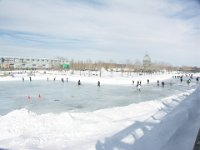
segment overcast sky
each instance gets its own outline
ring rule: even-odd
[[[87,59],[108,61],[112,59],[113,61],[121,63],[126,62],[128,59],[133,62],[137,60],[142,60],[144,55],[148,53],[154,62],[167,62],[176,65],[185,65],[200,66],[200,0],[0,0],[0,56],[10,56],[52,58],[60,56],[76,60],[81,59],[85,60]]]

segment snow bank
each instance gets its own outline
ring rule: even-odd
[[[200,86],[196,91],[185,99],[182,103],[173,110],[171,103],[167,103],[163,104],[169,108],[169,109],[163,108],[154,115],[153,115],[151,119],[148,119],[144,121],[138,121],[114,135],[108,138],[103,142],[98,141],[96,145],[97,150],[123,149],[130,150],[134,149],[135,150],[144,150],[148,149],[157,150],[192,150],[194,145],[197,134],[199,129],[200,121],[200,111],[199,107],[200,103],[199,98],[200,100]],[[185,97],[185,93],[181,98],[176,99],[172,98],[171,100],[178,103],[183,100],[180,100]],[[157,117],[157,114],[161,114],[161,117]],[[167,116],[164,119],[163,116]],[[153,120],[158,122],[153,122]],[[172,109],[172,111],[168,110]]]
[[[200,116],[199,105],[200,104],[199,100],[200,94],[199,96],[200,87],[196,92],[187,98],[178,108],[173,111],[162,120],[160,124],[156,125],[152,131],[147,134],[136,143],[133,147],[133,148],[137,150],[145,149],[164,150],[179,149],[184,150],[193,149],[194,144],[199,127],[200,123],[200,119],[199,114]],[[190,130],[190,132],[187,131]]]

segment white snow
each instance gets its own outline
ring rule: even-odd
[[[66,112],[58,114],[51,113],[38,115],[26,109],[14,110],[6,115],[0,117],[0,148],[5,148],[18,150],[25,149],[43,149],[47,150],[52,149],[85,150],[93,150],[130,149],[143,150],[147,149],[158,150],[165,150],[178,149],[185,150],[192,149],[200,123],[200,113],[199,108],[200,90],[199,86],[195,92],[195,89],[176,95],[165,98],[161,100],[155,100],[144,102],[137,104],[132,104],[128,106],[111,108],[98,110],[91,112],[77,113],[79,112]],[[101,78],[95,77],[84,77],[67,75],[71,81],[76,81],[81,78],[82,82],[96,83],[97,80],[101,80],[102,84],[117,84],[124,85],[131,84],[132,78],[117,77],[113,78],[105,77]],[[146,78],[150,79],[150,82],[167,79],[172,75],[167,74],[166,75],[142,76],[135,76],[134,81],[141,80],[146,83]],[[54,75],[40,75],[33,77],[33,80],[46,80],[47,76],[53,79]],[[21,78],[15,77],[2,77],[0,81],[21,80]],[[66,76],[57,75],[56,78],[61,78]]]
[[[100,80],[101,84],[120,85],[131,85],[132,83],[132,79],[133,81],[134,79],[135,85],[137,81],[142,81],[142,84],[146,84],[148,78],[150,81],[150,83],[155,82],[158,80],[162,81],[163,80],[169,79],[171,78],[173,74],[168,73],[168,74],[159,73],[153,74],[144,74],[140,75],[137,73],[133,74],[130,76],[128,76],[125,74],[122,76],[121,72],[113,72],[112,74],[108,72],[103,72],[101,77],[94,75],[89,76],[87,72],[84,74],[82,73],[81,77],[80,74],[78,71],[76,72],[72,75],[70,71],[66,72],[50,71],[46,71],[45,75],[43,70],[39,72],[37,72],[33,75],[29,75],[27,73],[13,74],[13,76],[10,76],[0,77],[0,81],[17,81],[22,80],[22,77],[24,77],[24,80],[29,80],[29,77],[31,76],[32,78],[32,80],[47,80],[48,77],[50,79],[48,80],[53,80],[55,76],[56,80],[61,80],[62,77],[65,81],[67,77],[69,81],[78,82],[76,81],[81,80],[82,83],[86,83],[97,84],[98,80],[99,82]]]

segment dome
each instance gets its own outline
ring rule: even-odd
[[[147,53],[144,57],[143,62],[143,66],[146,71],[147,68],[148,70],[151,65],[151,59],[149,55]]]

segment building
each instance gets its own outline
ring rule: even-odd
[[[37,58],[26,58],[8,57],[1,57],[0,60],[0,68],[5,69],[62,69],[68,69],[69,67],[69,62],[67,60],[63,59],[55,59]]]
[[[151,64],[151,59],[149,55],[147,54],[146,54],[143,59],[143,67],[144,71],[146,71],[150,70]]]

